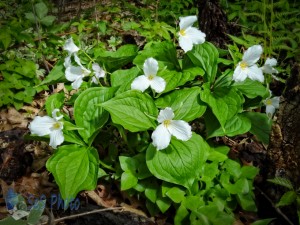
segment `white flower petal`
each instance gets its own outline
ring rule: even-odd
[[[248,68],[244,69],[241,68],[239,64],[235,69],[234,72],[233,76],[233,80],[236,82],[242,82],[247,78],[247,74]]]
[[[151,75],[156,75],[159,67],[158,68],[158,63],[155,59],[151,57],[151,58],[146,59],[145,63],[144,61],[143,70],[144,72],[147,77]]]
[[[77,78],[82,76],[83,72],[81,67],[79,66],[70,66],[66,68],[65,75],[67,80],[71,81],[75,81]]]
[[[160,93],[164,91],[166,86],[166,82],[165,81],[162,77],[156,76],[150,81],[150,84],[151,88],[155,90],[158,93]]]
[[[197,20],[197,16],[187,16],[185,17],[179,17],[180,21],[179,26],[181,31],[183,28],[184,30],[187,29],[187,28],[192,26]]]
[[[43,136],[47,135],[51,133],[51,129],[53,125],[56,121],[52,118],[48,116],[42,116],[44,117],[36,116],[32,122],[30,124],[28,128],[30,129],[31,133],[39,136]]]
[[[56,108],[56,110],[55,108],[52,112],[52,118],[53,118],[57,121],[63,118],[63,115],[57,116],[57,112],[61,111],[60,110]]]
[[[160,112],[157,119],[158,122],[161,123],[166,120],[172,120],[174,117],[174,113],[172,109],[173,108],[168,107],[164,108],[166,109],[160,110]]]
[[[191,40],[193,44],[201,44],[205,42],[205,40],[206,34],[197,29],[193,27],[190,27],[185,30],[185,36],[190,39],[190,42]]]
[[[83,67],[83,65],[81,63],[80,59],[76,53],[74,53],[74,59],[77,64],[81,67]]]
[[[276,108],[279,108],[280,101],[280,97],[274,97],[270,100],[272,101],[272,105]]]
[[[105,75],[105,71],[100,67],[98,63],[93,63],[92,66],[92,70],[93,68],[96,77],[99,78],[104,77]]]
[[[148,78],[144,75],[143,75],[136,77],[133,81],[131,85],[131,89],[138,90],[142,91],[143,92],[150,86],[150,82]]]
[[[277,65],[277,60],[274,58],[267,58],[265,64],[265,65],[269,65],[269,66],[273,67]]]
[[[271,119],[275,111],[275,107],[272,105],[266,105],[266,113]]]
[[[63,133],[61,129],[56,129],[58,130],[53,130],[50,134],[50,141],[49,145],[53,148],[55,149],[56,147],[57,149],[57,145],[59,145],[63,143],[64,139]]]
[[[186,122],[181,120],[172,120],[170,124],[167,128],[171,134],[172,135],[173,135],[178,139],[184,141],[185,141],[189,140],[192,136],[191,126]]]
[[[93,76],[91,82],[97,84],[99,83],[98,78],[97,80],[96,76]]]
[[[74,43],[72,37],[68,39],[67,39],[64,46],[63,47],[64,50],[68,51],[69,54],[72,54],[79,51],[79,49]]]
[[[64,67],[66,68],[72,65],[71,62],[71,55],[69,55],[65,58],[64,63]]]
[[[79,89],[83,81],[83,76],[79,76],[81,77],[77,77],[77,79],[70,85],[74,88],[72,89]]]
[[[192,50],[193,46],[193,44],[189,37],[185,36],[179,36],[179,46],[185,51],[183,52],[187,52],[191,50]]]
[[[156,150],[160,150],[165,148],[168,147],[169,144],[171,139],[171,135],[166,127],[162,124],[160,124],[153,132],[151,137],[153,141],[153,145],[158,149]]]
[[[258,80],[256,81],[264,82],[264,76],[262,71],[260,67],[259,69],[257,65],[251,65],[253,66],[249,67],[248,72],[248,74],[247,72],[249,78],[253,80]]]
[[[251,47],[246,50],[243,56],[243,61],[244,61],[250,66],[256,63],[259,59],[263,51],[262,46],[260,45],[255,45]]]

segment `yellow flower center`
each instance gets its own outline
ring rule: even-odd
[[[179,31],[180,35],[185,36],[186,35],[185,30],[186,29],[183,29]]]
[[[268,105],[272,105],[272,101],[273,100],[269,99],[265,101],[265,104]]]
[[[243,60],[240,64],[241,69],[246,69],[248,66],[249,65],[245,62]]]
[[[164,120],[163,123],[164,126],[167,127],[171,124],[171,120]]]
[[[59,129],[61,126],[60,122],[55,122],[52,127],[54,128],[52,129]]]
[[[154,79],[155,75],[149,75],[148,78],[150,81]]]

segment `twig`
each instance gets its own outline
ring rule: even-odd
[[[122,210],[125,208],[123,207],[113,207],[111,208],[107,208],[94,210],[82,213],[72,215],[59,218],[54,220],[53,222],[56,223],[66,220],[77,218],[83,216],[84,216],[92,214],[106,211],[118,210]],[[42,225],[47,225],[48,223],[49,222],[46,222],[42,223]]]
[[[270,202],[271,206],[275,209],[277,213],[281,215],[286,221],[288,224],[293,225],[294,225],[290,220],[280,209],[281,208],[276,207],[276,206],[273,202],[259,187],[255,186],[255,190],[256,189]]]

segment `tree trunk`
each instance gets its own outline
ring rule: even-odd
[[[224,48],[229,41],[227,34],[231,33],[233,27],[227,22],[227,17],[224,11],[222,10],[218,0],[194,0],[194,4],[198,9],[198,19],[199,29],[206,34],[206,40],[211,42],[215,44],[215,45],[219,47]]]
[[[300,175],[299,167],[300,163],[299,159],[300,149],[300,65],[296,64],[293,68],[291,72],[291,76],[287,79],[286,87],[280,102],[280,107],[278,113],[277,121],[274,123],[271,135],[270,144],[268,148],[268,157],[272,165],[269,165],[269,177],[280,176],[284,176],[290,179],[296,187],[299,187]]]

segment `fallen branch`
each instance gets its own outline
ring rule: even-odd
[[[53,221],[49,224],[54,224],[59,222],[63,222],[62,221],[76,218],[88,215],[97,213],[107,211],[119,210],[122,211],[124,210],[124,207],[114,207],[110,208],[107,208],[94,210],[82,213],[72,215],[63,217],[57,219],[51,220]],[[43,222],[45,223],[42,223],[42,225],[46,225],[50,223],[47,222]]]

